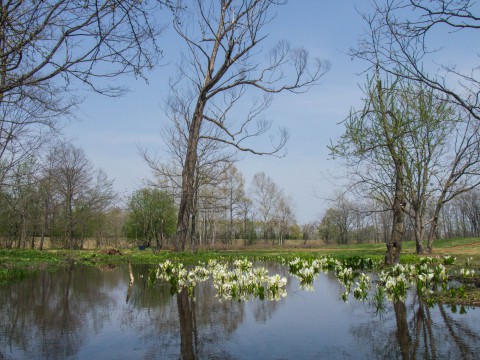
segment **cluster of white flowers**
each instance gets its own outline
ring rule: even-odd
[[[356,286],[354,290],[354,296],[357,300],[361,300],[362,301],[366,300],[368,295],[368,291],[371,287],[371,285],[370,276],[366,275],[365,273],[361,273],[356,282],[355,281]]]
[[[301,259],[298,257],[288,263],[290,271],[293,274],[305,267],[311,267],[317,275],[321,271],[328,271],[329,269],[333,269],[337,266],[342,266],[343,264],[338,260],[328,256],[323,256],[323,257],[312,259],[307,260],[305,259]]]
[[[233,269],[229,270],[226,264],[217,263],[212,269],[212,275],[215,289],[217,290],[217,297],[225,299],[249,300],[253,297],[257,297],[262,300],[266,299],[271,300],[279,300],[287,295],[284,288],[288,279],[277,274],[272,276],[268,276],[268,270],[262,267],[253,268],[253,264],[246,259],[235,261]]]
[[[467,257],[465,263],[467,267],[470,267],[473,260],[473,257]]]
[[[216,296],[222,299],[249,300],[253,297],[259,297],[260,299],[279,300],[286,295],[285,287],[287,282],[286,278],[279,275],[268,276],[268,270],[262,267],[254,268],[252,263],[246,259],[240,259],[234,261],[232,270],[226,263],[221,263],[215,260],[211,260],[206,264],[198,265],[188,272],[181,263],[174,263],[168,260],[160,264],[156,272],[156,278],[168,282],[179,292],[183,287],[188,288],[190,296],[193,296],[193,289],[196,284],[212,278],[214,287],[217,291]]]
[[[406,297],[406,293],[409,286],[409,282],[407,280],[405,273],[395,274],[395,272],[391,273],[392,272],[386,272],[382,271],[380,274],[380,284],[384,286],[386,296],[389,301],[398,300],[402,300]]]
[[[341,269],[344,265],[338,260],[332,258],[328,256],[324,256],[324,257],[307,260],[298,258],[298,257],[288,263],[290,272],[293,275],[299,278],[301,287],[306,290],[313,290],[312,282],[313,282],[320,272],[327,272],[331,269]]]
[[[229,264],[215,260],[209,260],[207,264],[201,264],[187,271],[181,263],[175,263],[168,260],[160,264],[156,272],[156,278],[169,282],[174,290],[179,290],[184,287],[188,288],[189,294],[193,296],[194,286],[209,279],[213,279],[213,285],[217,292],[216,296],[221,300],[226,299],[246,300],[254,298],[278,300],[286,296],[285,287],[288,279],[277,274],[269,277],[268,270],[263,267],[254,267],[252,262],[245,258],[236,260]],[[448,283],[448,276],[444,264],[453,264],[456,259],[448,256],[442,259],[429,257],[423,257],[417,265],[399,264],[380,272],[378,281],[373,294],[373,300],[380,304],[385,299],[392,301],[405,299],[409,287],[416,287],[418,293],[432,292],[441,287],[446,291]],[[301,288],[308,291],[313,291],[313,282],[320,272],[335,271],[337,278],[344,288],[341,298],[346,302],[353,287],[353,295],[357,300],[364,301],[368,298],[372,285],[371,276],[354,271],[372,266],[373,261],[369,259],[358,260],[354,259],[342,261],[327,256],[313,259],[302,259],[298,257],[288,263],[290,274],[299,278]],[[475,275],[474,270],[460,269],[460,275],[464,277],[471,277]]]
[[[299,258],[295,258],[293,261],[289,262],[290,273],[300,279],[300,287],[304,290],[309,291],[313,291],[313,282],[320,272],[328,272],[328,270],[335,270],[338,281],[346,288],[341,297],[344,301],[346,301],[354,283],[355,285],[354,294],[355,298],[363,300],[367,299],[367,293],[371,286],[370,281],[370,277],[363,273],[358,276],[358,281],[354,282],[357,276],[351,266],[347,266],[341,261],[327,256],[311,260],[303,260]],[[358,266],[362,265],[362,261],[358,261]]]
[[[473,270],[466,269],[462,268],[463,269],[460,269],[459,273],[464,277],[473,277],[475,275],[475,271]]]
[[[347,267],[340,269],[337,273],[337,278],[341,284],[345,286],[346,289],[350,289],[354,281],[354,276],[353,269],[349,267]]]
[[[448,281],[448,277],[445,266],[442,263],[434,267],[429,266],[426,264],[432,264],[431,258],[422,258],[419,265],[404,265],[398,264],[387,271],[382,271],[379,278],[380,284],[384,286],[386,295],[388,300],[397,299],[403,300],[406,295],[407,289],[413,286],[416,286],[418,292],[423,293],[426,291],[433,292],[437,286],[438,287],[446,288]]]

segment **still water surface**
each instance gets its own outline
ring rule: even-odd
[[[430,308],[410,293],[405,302],[388,303],[385,309],[379,312],[367,302],[363,303],[350,297],[347,304],[340,299],[343,289],[332,273],[322,274],[314,281],[314,292],[301,290],[297,278],[289,276],[287,267],[269,263],[269,274],[277,273],[288,278],[287,296],[280,301],[219,301],[210,282],[197,285],[193,301],[185,291],[172,296],[168,286],[159,284],[149,289],[146,281],[149,268],[144,266],[132,267],[136,282],[129,288],[129,273],[127,267],[108,269],[74,266],[67,270],[53,273],[45,272],[13,284],[0,286],[0,359],[261,359],[480,359],[480,309],[469,308],[461,315],[458,307],[455,313],[448,305],[440,305]]]

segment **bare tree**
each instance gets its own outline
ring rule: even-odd
[[[175,19],[174,28],[187,47],[179,70],[183,83],[176,83],[177,88],[184,84],[195,95],[188,104],[190,116],[188,124],[187,150],[182,162],[182,184],[177,226],[176,249],[183,250],[186,243],[195,191],[195,183],[199,143],[206,140],[212,140],[232,146],[237,150],[250,152],[256,154],[277,154],[284,146],[288,136],[285,130],[280,129],[279,138],[269,149],[254,149],[251,138],[268,133],[272,123],[261,116],[271,102],[270,96],[259,96],[249,111],[238,120],[237,108],[248,88],[266,94],[278,93],[283,91],[300,92],[315,84],[328,68],[328,64],[317,61],[313,68],[309,68],[308,53],[303,49],[292,48],[286,41],[279,42],[271,51],[266,53],[266,59],[262,60],[260,56],[263,52],[261,46],[265,39],[264,28],[272,19],[271,9],[282,1],[262,0],[211,0],[207,1],[195,0],[191,13],[187,12]],[[219,131],[205,133],[204,130],[212,126]]]
[[[452,201],[447,204],[442,208],[439,225],[442,229],[443,235],[446,238],[459,237],[478,237],[480,234],[480,192],[478,189],[474,189],[458,196]]]
[[[289,232],[289,227],[294,225],[296,222],[295,215],[293,209],[293,200],[290,196],[286,196],[281,190],[278,195],[278,199],[275,210],[275,214],[274,218],[277,226],[277,230],[278,244],[283,245],[285,239]]]
[[[311,222],[301,226],[302,236],[303,241],[304,239],[304,245],[306,245],[307,241],[317,239],[318,237],[317,231],[319,227],[319,223],[315,222]]]
[[[227,242],[232,243],[235,238],[234,222],[235,218],[239,212],[239,207],[242,201],[245,197],[244,180],[242,174],[238,171],[236,167],[232,165],[224,174],[221,185],[221,192],[224,194],[225,208],[228,213],[228,223]]]
[[[370,28],[359,40],[358,46],[350,51],[352,55],[368,61],[373,67],[380,66],[384,71],[422,83],[433,89],[442,93],[452,102],[460,106],[475,119],[480,120],[480,78],[478,72],[478,55],[470,43],[456,40],[462,36],[471,36],[480,30],[480,8],[475,0],[437,0],[433,1],[411,0],[388,0],[386,1],[373,1],[373,14],[362,15]],[[451,45],[464,46],[465,56],[457,57],[457,63],[448,62],[442,62],[442,51],[448,51]],[[465,59],[469,60],[465,64],[461,61]]]
[[[88,220],[95,216],[96,212],[101,212],[106,210],[114,198],[114,194],[112,188],[112,183],[106,176],[102,170],[95,170],[92,164],[86,157],[84,151],[69,144],[60,144],[52,149],[48,157],[47,162],[51,163],[50,167],[54,183],[60,198],[61,203],[64,211],[64,223],[63,230],[67,246],[73,248],[79,245],[78,240],[83,241],[83,237],[82,230]]]
[[[241,219],[243,224],[242,234],[243,232],[243,238],[248,245],[252,244],[253,240],[253,220],[255,217],[253,202],[249,197],[245,196],[238,202],[238,215]]]
[[[263,228],[264,242],[267,242],[269,236],[270,228],[274,219],[276,209],[280,199],[280,192],[277,186],[270,177],[263,172],[255,174],[252,180],[251,191],[253,200],[256,206],[257,212],[263,224]]]
[[[191,115],[187,104],[192,101],[191,94],[178,92],[175,86],[171,83],[171,94],[166,104],[167,121],[164,125],[161,132],[168,156],[168,162],[156,154],[149,153],[148,149],[138,149],[142,157],[153,171],[156,181],[153,185],[159,187],[173,195],[178,204],[180,202],[183,161],[186,155],[189,130],[188,126]],[[209,213],[198,207],[204,203],[210,211],[212,204],[221,201],[219,191],[202,191],[204,187],[217,186],[222,182],[226,174],[236,160],[235,153],[226,149],[227,145],[213,140],[219,130],[211,126],[203,132],[210,137],[199,143],[194,185],[194,193],[191,211],[190,232],[190,245],[193,250],[196,244],[196,237],[197,217],[200,212]],[[209,199],[201,198],[208,194]]]
[[[128,72],[138,76],[145,76],[144,71],[157,64],[162,55],[156,39],[162,28],[156,21],[158,6],[174,7],[170,1],[153,0],[149,1],[83,0],[30,1],[0,1],[0,186],[6,172],[38,150],[51,130],[58,130],[58,118],[70,114],[71,107],[82,101],[73,91],[80,85],[85,85],[96,92],[111,96],[121,95],[126,89],[113,85],[105,80]]]
[[[25,99],[19,100],[13,104],[2,102],[0,97],[0,187],[6,185],[8,181],[9,172],[24,163],[29,161],[37,155],[43,145],[48,143],[52,134],[51,130],[57,128],[55,125],[57,113],[45,110],[32,104],[28,104]]]
[[[437,228],[442,208],[445,204],[462,194],[470,191],[476,188],[480,185],[480,123],[474,120],[469,116],[465,122],[460,123],[455,130],[456,137],[454,142],[453,149],[448,160],[443,165],[442,170],[437,176],[437,193],[434,202],[434,208],[431,215],[430,227],[428,235],[427,250],[428,253],[432,253],[433,243],[437,235]]]

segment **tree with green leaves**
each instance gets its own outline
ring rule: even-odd
[[[129,201],[128,208],[129,213],[126,225],[127,236],[132,239],[140,239],[149,247],[154,240],[158,249],[164,245],[165,238],[175,234],[176,220],[176,209],[172,197],[168,194],[158,189],[152,188],[144,188],[134,192],[131,196]]]
[[[393,228],[391,238],[387,240],[387,263],[394,263],[398,261],[404,228],[404,215],[409,216],[413,221],[417,253],[431,252],[433,240],[435,236],[441,207],[456,196],[477,186],[480,180],[479,145],[478,127],[460,110],[440,93],[420,83],[406,80],[400,77],[383,85],[377,73],[375,82],[370,82],[366,89],[365,108],[361,111],[352,113],[345,123],[345,132],[338,144],[331,147],[332,154],[346,159],[357,190],[363,191],[365,195],[388,205],[393,213]],[[423,244],[427,233],[428,240],[427,247]]]
[[[446,159],[451,153],[451,142],[455,140],[455,129],[462,120],[451,105],[437,92],[420,83],[415,83],[404,80],[398,83],[397,107],[405,122],[404,143],[406,149],[404,165],[404,180],[406,204],[405,212],[413,221],[417,254],[424,254],[424,239],[426,229],[434,224],[428,216],[431,208],[431,203],[438,191],[438,182],[440,175],[448,165]]]
[[[18,164],[15,168],[11,169],[7,182],[0,193],[0,202],[2,209],[3,234],[7,239],[7,247],[12,246],[14,242],[18,248],[27,246],[28,239],[32,240],[30,245],[33,249],[34,242],[35,230],[39,213],[36,171],[38,168],[38,163],[35,158],[30,161]]]
[[[348,168],[357,188],[366,188],[373,197],[381,197],[390,202],[390,207],[393,213],[393,221],[391,235],[387,242],[387,250],[384,261],[389,264],[399,263],[403,240],[404,226],[404,211],[406,203],[405,192],[405,165],[407,150],[405,143],[405,136],[408,130],[405,125],[406,121],[398,106],[397,87],[397,81],[391,81],[383,82],[377,72],[372,80],[368,81],[365,91],[364,108],[359,111],[353,111],[344,123],[345,131],[336,145],[330,146],[331,154],[346,160]]]

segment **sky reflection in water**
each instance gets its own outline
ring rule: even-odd
[[[454,358],[475,359],[480,348],[480,309],[467,308],[467,314],[454,313],[448,305],[440,305],[430,308],[409,293],[405,302],[388,303],[384,311],[379,313],[368,302],[362,303],[350,296],[347,304],[340,299],[344,290],[333,273],[321,273],[314,281],[314,292],[300,290],[298,279],[289,275],[286,265],[268,264],[269,275],[279,274],[288,278],[286,289],[288,296],[278,301],[219,301],[215,294],[211,281],[197,285],[195,289],[195,302],[189,297],[186,289],[172,296],[168,284],[158,284],[151,288],[147,286],[148,267],[142,266],[132,267],[136,281],[130,289],[128,268],[102,269],[90,267],[73,267],[65,271],[53,273],[45,272],[13,284],[0,286],[0,359],[269,359],[361,359]]]

